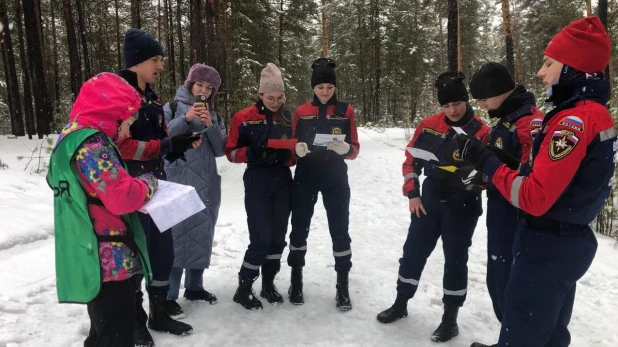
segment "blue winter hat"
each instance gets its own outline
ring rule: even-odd
[[[159,42],[152,36],[148,33],[138,28],[130,28],[125,34],[123,47],[125,68],[129,68],[156,56],[163,56],[163,49]]]

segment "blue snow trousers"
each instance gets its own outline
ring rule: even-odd
[[[341,157],[309,155],[297,163],[294,181],[292,219],[291,217],[292,230],[290,234],[290,251],[287,262],[290,267],[301,267],[305,265],[305,258],[307,251],[307,241],[315,205],[318,199],[318,192],[321,192],[324,206],[327,214],[328,224],[333,246],[333,252],[335,263],[335,270],[344,272],[350,271],[352,264],[351,239],[349,235],[349,218],[350,188],[348,182],[347,165]]]
[[[291,210],[290,200],[293,181],[290,168],[283,165],[275,165],[273,166],[264,166],[248,167],[244,174],[243,178],[245,189],[245,207],[247,215],[250,243],[246,252],[239,274],[242,278],[258,278],[260,266],[263,274],[275,274],[279,272],[282,253],[286,245],[285,239]]]
[[[407,238],[403,248],[403,255],[400,262],[397,290],[400,295],[410,298],[414,296],[418,287],[421,275],[427,260],[436,246],[438,239],[442,238],[445,261],[444,265],[443,286],[443,304],[450,306],[462,306],[466,298],[468,275],[468,249],[471,245],[473,233],[482,212],[480,193],[464,192],[453,192],[449,197],[438,193],[439,182],[434,182],[431,178],[427,178],[423,184],[422,199],[427,215],[421,213],[420,217],[412,214]]]
[[[589,226],[556,222],[551,223],[541,217],[531,217],[523,214],[516,233],[513,247],[514,261],[506,287],[501,330],[498,347],[512,346],[525,347],[567,347],[570,343],[571,339],[568,327],[573,308],[577,281],[586,273],[594,258],[597,248],[597,241]]]

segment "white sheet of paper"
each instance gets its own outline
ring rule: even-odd
[[[416,158],[428,161],[439,161],[437,157],[432,153],[428,151],[417,148],[409,147],[407,147],[407,151],[415,158]]]
[[[313,144],[315,146],[326,146],[331,142],[336,141],[334,140],[341,141],[345,141],[345,139],[346,135],[344,134],[337,135],[333,134],[316,134]]]
[[[465,131],[462,128],[458,127],[453,127],[453,128],[458,134],[467,135]]]
[[[170,182],[163,180],[158,180],[158,189],[155,193],[150,201],[142,207],[139,211],[150,215],[161,232],[165,231],[205,208],[205,206],[199,197],[194,187]]]

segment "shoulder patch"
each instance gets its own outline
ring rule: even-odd
[[[536,118],[531,121],[530,126],[533,128],[537,128],[537,129],[542,127],[543,119],[541,118]]]
[[[561,120],[559,124],[566,127],[573,129],[579,132],[583,132],[584,130],[584,123],[579,117],[573,116],[568,116]]]
[[[552,135],[549,146],[549,155],[550,159],[554,161],[559,160],[567,156],[575,147],[579,141],[579,138],[571,131],[563,129],[564,130],[556,130]]]
[[[423,128],[423,132],[425,133],[429,133],[438,136],[442,136],[443,134],[442,132],[429,128]]]

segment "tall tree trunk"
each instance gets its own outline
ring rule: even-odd
[[[365,53],[363,44],[364,40],[362,38],[359,42],[359,63],[361,74],[362,101],[363,109],[363,118],[365,122],[369,122],[368,115],[368,108],[366,92],[366,72]],[[358,25],[357,29],[359,34],[359,37],[363,38],[364,26],[364,17],[362,11],[362,4],[357,4],[357,21]]]
[[[445,71],[444,58],[444,50],[445,52],[444,45],[444,38],[442,20],[442,15],[438,13],[439,33],[439,42],[440,46],[439,55],[440,73],[444,72]]]
[[[121,70],[122,68],[122,58],[121,43],[120,28],[119,11],[119,7],[118,0],[115,0],[115,20],[116,38],[117,60],[117,66],[118,66],[117,70]]]
[[[592,16],[593,14],[591,0],[586,0],[586,12],[587,16]]]
[[[28,65],[27,56],[25,52],[25,48],[22,15],[21,4],[20,0],[14,0],[13,8],[15,13],[15,18],[18,31],[19,43],[19,50],[21,70],[23,75],[23,97],[24,111],[26,123],[26,129],[29,139],[32,139],[32,135],[35,134],[36,129],[35,128],[34,117],[32,104],[31,75]],[[57,85],[56,89],[60,89]]]
[[[39,138],[43,138],[44,135],[50,134],[50,127],[52,119],[52,110],[51,103],[46,86],[45,78],[45,74],[43,62],[44,61],[40,38],[40,34],[38,28],[41,26],[35,25],[25,25],[27,45],[27,52],[29,59],[29,67],[33,80],[38,82],[39,86],[33,88],[34,99],[37,122],[37,129]],[[23,0],[24,20],[25,23],[37,23],[34,0]]]
[[[457,9],[458,5],[457,0],[448,0],[448,13],[447,36],[448,60],[448,67],[449,71],[458,71],[458,28],[458,13]]]
[[[515,81],[518,83],[522,83],[523,81],[522,60],[521,51],[520,37],[519,22],[519,13],[517,12],[513,18],[513,34],[515,54]]]
[[[606,0],[599,0],[598,5],[598,15],[600,20],[606,29],[607,30],[609,31],[608,22],[608,1]],[[605,71],[605,76],[607,80],[611,83],[611,72],[608,64],[608,66]],[[610,55],[610,59],[611,61],[611,57]]]
[[[457,0],[457,54],[457,71],[463,71],[461,44],[462,43],[461,36],[461,20],[460,1],[462,0]]]
[[[81,61],[78,52],[78,42],[76,37],[73,19],[71,0],[63,0],[63,12],[65,21],[68,46],[68,51],[70,67],[70,79],[71,91],[73,95],[73,101],[77,97],[80,88],[83,81],[81,67]]]
[[[21,105],[18,80],[12,41],[10,30],[6,0],[0,0],[0,22],[2,25],[2,39],[1,43],[2,47],[2,54],[5,70],[9,74],[5,76],[7,84],[8,100],[11,117],[11,131],[14,136],[25,136],[23,116]]]
[[[52,25],[53,54],[54,68],[54,84],[53,82],[54,88],[54,106],[57,107],[60,101],[60,84],[59,80],[58,59],[58,48],[56,32],[55,13],[55,0],[51,0],[50,5]]]
[[[216,33],[216,27],[218,26],[217,19],[217,15],[215,5],[213,0],[207,0],[203,9],[203,16],[206,22],[206,37],[204,42],[207,42],[206,48],[206,59],[203,61],[207,64],[213,67],[217,70],[219,70],[218,52],[220,49],[217,44],[218,39]]]
[[[141,24],[140,3],[141,0],[131,0],[131,27],[134,28],[141,28]]]
[[[323,57],[328,57],[329,43],[328,27],[327,20],[327,15],[325,5],[326,7],[326,0],[322,0],[322,14],[321,12],[322,18],[322,31]]]
[[[168,72],[171,82],[169,85],[169,91],[170,95],[173,95],[174,89],[177,87],[176,82],[176,71],[175,56],[173,40],[174,38],[172,15],[171,6],[171,0],[164,0],[164,16],[165,20],[164,27],[166,50],[168,52],[169,60],[169,65]]]
[[[374,99],[373,120],[376,121],[380,119],[380,114],[381,108],[380,104],[381,94],[381,39],[380,31],[381,29],[380,14],[380,7],[379,0],[373,0],[372,8],[373,26],[373,31],[372,35],[373,39],[374,74],[374,84],[375,82]]]
[[[283,66],[283,54],[284,38],[283,40],[284,32],[284,0],[280,0],[280,6],[279,11],[280,9],[279,18],[279,27],[278,48],[278,62],[279,66]]]
[[[514,65],[514,55],[513,40],[511,30],[509,0],[501,0],[502,8],[503,30],[505,38],[506,56],[506,66],[511,75],[514,75],[515,70]]]
[[[83,11],[83,2],[80,0],[75,0],[78,17],[79,35],[81,39],[81,44],[83,53],[84,63],[84,68],[85,80],[89,79],[92,75],[92,70],[91,68],[89,56],[88,41],[86,37],[86,28],[84,20]]]
[[[185,59],[184,44],[182,32],[181,19],[181,0],[176,0],[176,23],[179,43],[179,65],[180,69],[179,72],[181,80],[186,77],[185,70]]]

